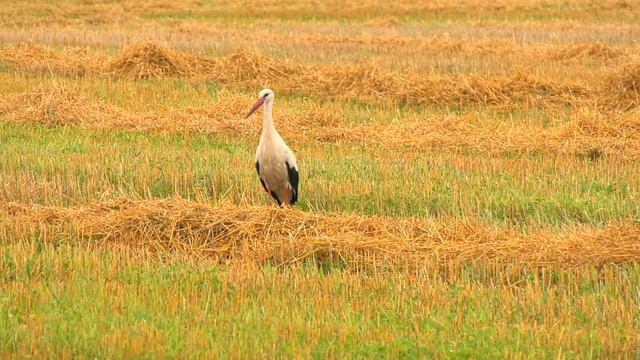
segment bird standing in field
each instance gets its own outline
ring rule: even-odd
[[[282,138],[277,131],[274,124],[272,114],[273,105],[275,97],[274,92],[270,89],[264,89],[260,91],[258,100],[247,115],[245,119],[252,115],[257,109],[264,105],[264,113],[262,133],[260,139],[256,152],[256,161],[255,165],[261,183],[266,192],[275,199],[278,205],[294,205],[298,198],[298,191],[299,175],[295,155]]]

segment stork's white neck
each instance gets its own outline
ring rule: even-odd
[[[277,133],[275,127],[273,120],[272,114],[273,106],[273,101],[268,101],[264,103],[264,110],[263,127],[262,134],[265,136],[270,136]]]

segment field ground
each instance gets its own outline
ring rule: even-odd
[[[385,3],[372,0],[350,4],[300,0],[283,3],[128,1],[19,2],[0,7],[0,357],[237,357],[636,358],[640,356],[640,48],[640,1],[493,1],[490,5],[471,0]],[[242,120],[263,86],[276,90],[275,124],[296,153],[301,171],[301,199],[295,209],[279,209],[269,203],[256,178],[253,161],[261,114]]]

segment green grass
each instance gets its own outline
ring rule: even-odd
[[[498,157],[477,163],[477,154],[448,154],[440,152],[419,152],[413,149],[399,150],[390,158],[385,149],[374,146],[342,146],[330,144],[309,145],[295,147],[301,170],[301,207],[305,209],[397,216],[447,216],[476,218],[490,224],[526,227],[560,227],[578,224],[603,225],[610,221],[640,219],[640,198],[633,167],[614,162],[540,156],[509,159]],[[149,135],[132,132],[83,130],[75,128],[46,128],[3,123],[0,127],[0,176],[4,185],[0,198],[7,201],[33,202],[51,205],[70,205],[123,196],[128,197],[159,198],[178,195],[188,199],[213,202],[225,199],[240,203],[266,203],[267,199],[259,185],[253,166],[255,141],[228,140],[212,135]]]
[[[335,271],[323,272],[310,265],[283,270],[268,267],[245,270],[218,268],[206,261],[171,257],[162,261],[113,249],[90,249],[62,243],[53,246],[37,240],[16,244],[2,241],[0,268],[0,355],[18,354],[22,356],[127,357],[313,357],[402,357],[487,358],[521,356],[528,358],[596,358],[637,354],[639,318],[636,310],[640,303],[636,290],[640,283],[640,270],[633,266],[609,269],[607,281],[600,281],[597,272],[557,273],[558,285],[532,273],[515,287],[478,280],[473,273],[461,273],[454,284],[425,275],[369,275]]]

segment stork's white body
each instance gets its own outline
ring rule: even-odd
[[[280,204],[293,204],[297,201],[298,193],[298,170],[295,155],[277,131],[274,124],[272,114],[274,98],[273,91],[266,89],[261,91],[259,99],[249,115],[264,102],[264,113],[262,133],[260,139],[256,152],[256,168],[261,182],[265,190]]]

